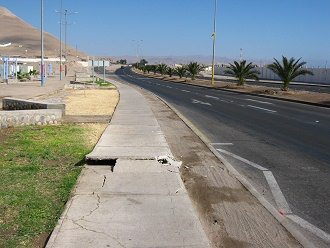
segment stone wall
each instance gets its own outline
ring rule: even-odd
[[[49,103],[34,101],[25,100],[7,97],[2,99],[2,106],[3,110],[27,110],[46,109],[59,109],[63,111],[63,114],[65,111],[65,104],[59,104]]]
[[[65,113],[65,104],[58,104],[42,102],[25,100],[12,98],[6,98],[2,99],[2,107],[4,111],[0,111],[0,128],[16,127],[20,126],[31,125],[46,125],[57,124],[61,122]]]
[[[41,110],[28,110],[6,111],[0,111],[0,128],[16,127],[20,126],[31,125],[42,125],[57,124],[62,121],[63,113],[62,109],[43,109]]]

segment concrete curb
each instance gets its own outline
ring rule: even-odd
[[[194,86],[202,88],[207,88],[217,90],[242,94],[248,95],[261,97],[271,99],[280,100],[284,101],[297,103],[309,105],[314,106],[322,107],[326,108],[330,108],[330,105],[326,104],[303,101],[299,100],[282,98],[274,96],[270,96],[261,94],[257,94],[253,93],[243,92],[227,89],[220,88],[216,87],[213,87],[205,85],[200,85],[192,84],[188,82],[177,82],[170,79],[163,79],[151,77],[145,76],[147,75],[136,73],[138,72],[132,71],[135,73],[139,75],[142,75],[148,78],[156,79],[160,80],[165,81],[182,84]]]
[[[201,132],[186,118],[174,107],[165,100],[151,92],[147,92],[151,94],[160,100],[165,104],[186,124],[188,128],[192,130],[200,139],[210,150],[226,167],[231,174],[249,191],[274,218],[304,247],[312,248],[316,246],[310,242],[300,231],[294,224],[290,219],[285,216],[280,214],[273,205],[266,200],[253,186],[248,180],[235,169],[226,159],[213,148],[210,144],[211,143],[205,135]],[[141,87],[134,85],[142,90],[145,90]]]

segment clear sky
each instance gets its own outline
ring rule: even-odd
[[[211,38],[214,0],[70,0],[63,0],[64,9],[80,12],[69,17],[69,22],[76,22],[69,26],[68,42],[73,45],[77,44],[79,49],[95,55],[135,55],[135,49],[132,40],[143,40],[142,51],[143,55],[163,55],[167,56],[176,55],[211,55],[212,42]],[[239,58],[240,48],[243,49],[244,58],[259,59],[269,59],[283,55],[287,56],[302,57],[306,60],[314,63],[325,64],[326,59],[330,61],[330,0],[218,0],[217,56],[233,58]],[[5,6],[17,15],[35,26],[40,27],[40,0],[0,0],[0,5]],[[60,0],[44,0],[45,8],[45,30],[58,37],[59,31],[59,17],[54,10],[60,8]]]

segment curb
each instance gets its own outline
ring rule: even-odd
[[[177,82],[170,79],[167,80],[158,78],[150,77],[147,76],[143,74],[140,74],[134,71],[132,71],[133,73],[144,76],[144,77],[154,79],[165,81],[182,84],[194,86],[202,88],[206,88],[223,91],[236,93],[241,94],[249,95],[254,96],[261,97],[265,98],[278,100],[290,102],[304,104],[314,106],[322,107],[326,108],[330,108],[330,105],[328,104],[316,103],[303,101],[301,100],[290,99],[282,98],[274,96],[270,96],[266,95],[253,93],[243,92],[227,89],[220,88],[216,87],[213,87],[205,85],[197,85],[186,82]]]
[[[311,248],[316,246],[310,242],[299,229],[295,227],[294,223],[290,219],[285,216],[280,214],[273,205],[266,200],[253,186],[248,180],[235,169],[226,159],[213,148],[210,144],[211,143],[205,135],[200,131],[186,118],[174,107],[165,100],[159,96],[149,91],[146,92],[151,94],[157,98],[161,101],[173,111],[186,125],[193,133],[197,135],[200,139],[219,160],[219,161],[223,163],[231,174],[248,190],[273,217],[291,234],[303,247]],[[147,91],[136,85],[133,85],[141,90]]]

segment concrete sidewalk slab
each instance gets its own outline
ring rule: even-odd
[[[120,147],[127,146],[127,140],[131,141],[130,142],[130,146],[137,146],[141,147],[141,146],[145,147],[150,146],[163,147],[161,146],[167,147],[166,142],[164,135],[155,133],[153,134],[148,134],[147,136],[143,134],[115,134],[105,135],[100,139],[98,144],[101,146],[105,147],[109,146],[110,147]]]
[[[161,155],[166,155],[171,156],[171,152],[169,148],[167,147],[140,147],[136,146],[110,147],[106,147],[102,146],[104,147],[97,147],[94,149],[92,154],[88,155],[87,159],[90,160],[102,160],[122,158],[129,159],[135,159],[146,160],[153,159],[158,156]]]
[[[114,167],[104,165],[98,166],[85,166],[74,193],[48,243],[46,248],[55,247],[147,247],[193,247],[204,248],[209,247],[209,242],[199,220],[180,177],[178,163],[170,158],[166,161],[156,161],[159,156],[173,156],[157,121],[143,96],[133,89],[123,84],[115,83],[121,94],[120,101],[112,120],[93,151],[87,158],[99,160],[108,159],[115,159],[116,163]]]

